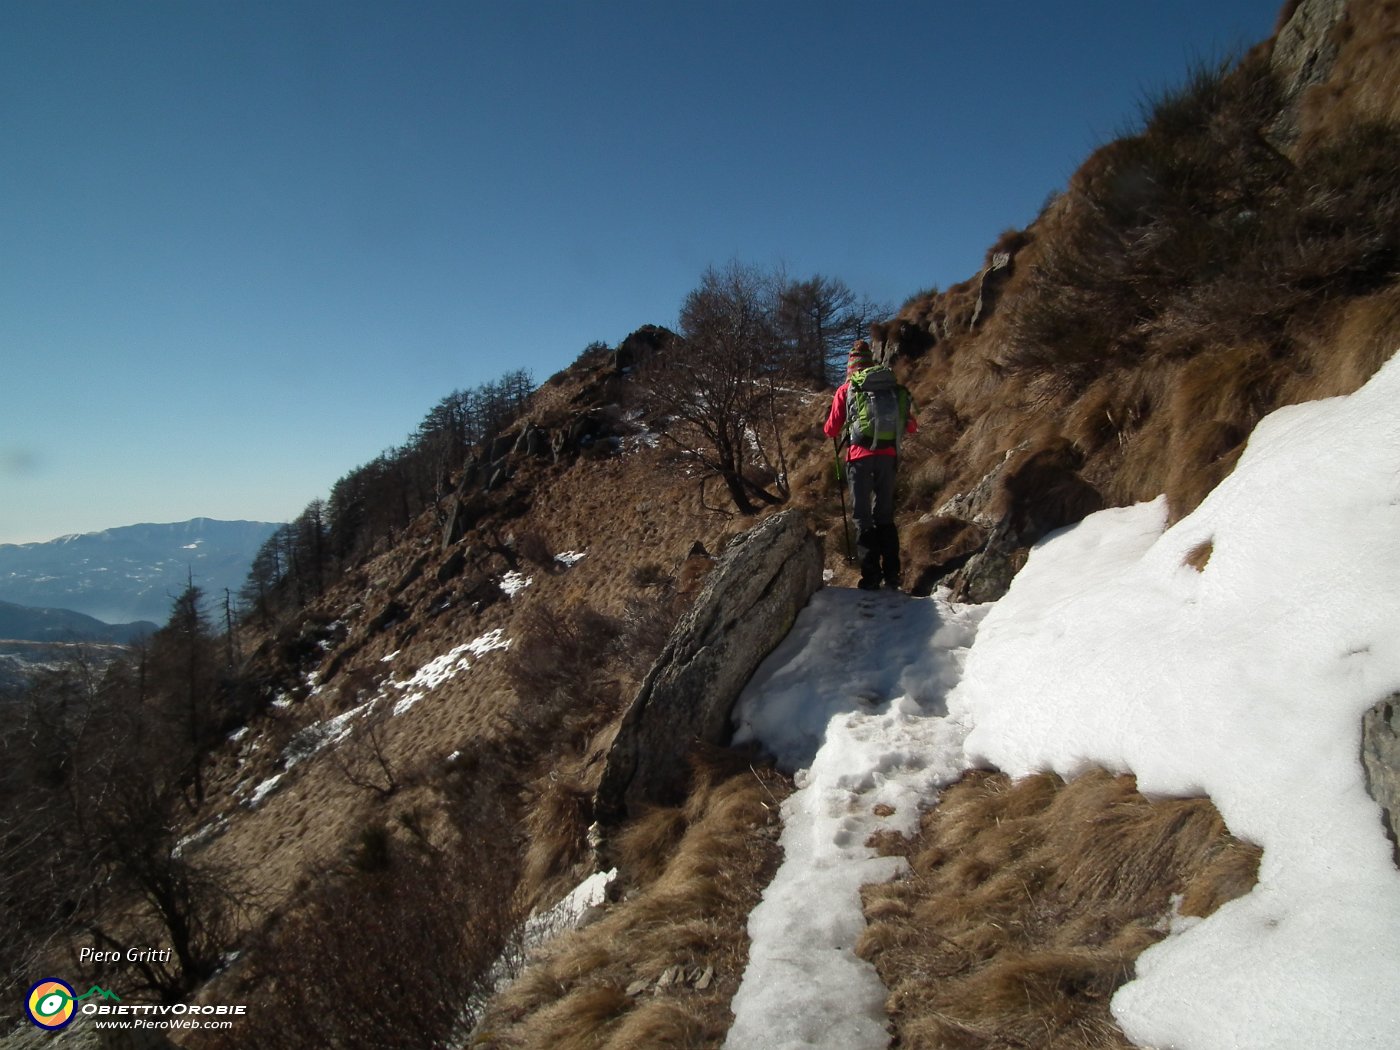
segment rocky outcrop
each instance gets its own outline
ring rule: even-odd
[[[978,283],[978,294],[969,327],[974,329],[985,314],[989,314],[1004,285],[1011,275],[1012,253],[1005,251],[993,252],[987,265],[979,276]]]
[[[552,441],[550,433],[543,427],[531,421],[520,432],[513,446],[513,453],[518,456],[532,456],[538,458],[544,458],[552,455]]]
[[[444,551],[451,548],[467,535],[476,524],[483,512],[482,506],[468,499],[462,492],[450,496],[446,504],[441,535],[441,546]]]
[[[1277,34],[1271,58],[1271,66],[1280,83],[1284,104],[1279,116],[1268,130],[1268,137],[1278,148],[1287,150],[1297,141],[1300,131],[1300,107],[1303,94],[1308,88],[1321,83],[1330,75],[1339,50],[1332,30],[1346,14],[1347,0],[1302,0]]]
[[[1083,458],[1067,440],[1061,439],[1035,449],[1026,443],[1015,448],[972,489],[947,501],[932,518],[956,521],[981,531],[986,539],[969,557],[966,529],[958,533],[959,566],[944,581],[951,589],[954,600],[975,603],[991,601],[1002,596],[1027,556],[1030,546],[1052,531],[1074,523],[1105,506],[1101,494],[1077,473]],[[926,591],[942,574],[935,563],[917,587]]]
[[[675,346],[680,339],[675,333],[663,327],[654,325],[644,325],[629,335],[618,347],[614,353],[613,363],[615,371],[619,373],[629,373],[644,366],[657,355],[665,352]]]
[[[1396,864],[1400,867],[1400,830],[1396,827],[1400,819],[1400,695],[1394,695],[1374,706],[1363,718],[1362,759],[1368,791],[1381,807],[1386,832],[1391,841]]]
[[[621,721],[608,753],[595,798],[595,815],[605,824],[615,823],[644,802],[670,803],[684,797],[688,781],[687,754],[698,744],[723,745],[731,738],[730,713],[739,693],[759,664],[789,631],[799,611],[822,583],[822,547],[799,510],[779,513],[733,541],[716,562],[689,612],[681,619]]]
[[[878,322],[871,325],[870,330],[872,351],[878,364],[889,364],[898,357],[906,359],[917,358],[935,344],[937,336],[918,327],[906,319],[897,318],[888,322]]]

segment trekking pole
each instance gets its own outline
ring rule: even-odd
[[[845,478],[840,456],[841,448],[838,438],[833,438],[833,442],[835,461],[835,474],[841,499],[843,522],[843,533],[845,540],[845,556],[848,563],[853,563],[855,559],[853,550],[850,526],[846,503],[846,491]]]

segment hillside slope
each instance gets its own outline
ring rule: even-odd
[[[987,273],[961,287],[911,303],[875,335],[917,394],[924,431],[906,458],[902,511],[908,559],[924,591],[944,577],[968,598],[996,597],[1038,537],[1095,509],[1168,495],[1171,521],[1185,516],[1232,467],[1255,424],[1277,405],[1356,390],[1393,350],[1400,299],[1395,280],[1396,126],[1372,104],[1373,124],[1341,120],[1327,99],[1384,96],[1391,73],[1375,56],[1393,44],[1398,22],[1368,6],[1362,15],[1325,11],[1298,48],[1307,56],[1340,39],[1331,68],[1311,62],[1314,85],[1298,89],[1264,44],[1231,69],[1203,72],[1145,116],[1143,133],[1098,150],[1034,225],[992,247]],[[393,720],[387,739],[394,762],[419,769],[365,818],[400,839],[422,812],[438,815],[425,834],[437,845],[463,832],[441,815],[452,754],[480,786],[494,776],[513,786],[501,805],[518,861],[525,906],[558,894],[589,872],[588,798],[609,722],[646,666],[600,668],[589,683],[527,683],[511,671],[510,654],[530,651],[535,662],[582,659],[571,638],[610,647],[609,630],[580,611],[656,628],[676,611],[692,546],[714,552],[749,522],[707,511],[684,463],[644,436],[654,428],[608,363],[582,364],[541,389],[518,428],[560,429],[586,413],[608,413],[619,431],[616,446],[561,460],[518,455],[510,482],[480,505],[466,538],[443,547],[443,515],[430,516],[307,612],[301,632],[316,643],[284,710],[297,726],[318,703],[325,719],[400,696],[421,671],[474,638],[510,639],[513,650],[484,651]],[[358,793],[328,761],[299,765],[270,792],[256,795],[286,759],[250,737],[230,789],[259,803],[208,848],[229,862],[255,865],[283,901],[294,901],[308,861],[334,862],[355,833],[315,815],[350,809]],[[824,442],[813,433],[826,402],[818,395],[789,405],[793,498],[825,533],[833,583],[852,581],[840,552],[841,518]],[[663,851],[701,820],[698,812],[629,833]],[[634,845],[630,893],[665,874]],[[1289,111],[1302,130],[1291,144],[1265,138]],[[499,589],[509,571],[532,580],[508,598]],[[550,567],[552,554],[584,552],[571,568]],[[1378,80],[1370,95],[1354,83],[1362,67]],[[505,771],[486,756],[519,754]],[[628,652],[642,651],[637,635],[623,635]],[[565,709],[540,710],[545,694]]]
[[[519,955],[518,923],[592,874],[600,857],[592,800],[617,722],[720,550],[756,520],[731,512],[664,433],[669,421],[645,396],[645,373],[591,352],[536,391],[492,449],[445,466],[428,507],[357,555],[312,599],[242,628],[247,678],[258,685],[256,713],[214,752],[203,801],[180,815],[181,856],[226,878],[241,907],[228,965],[195,993],[200,1003],[247,1002],[255,1008],[233,1033],[181,1033],[187,1047],[465,1046],[602,1047],[720,1046],[750,947],[748,918],[782,859],[780,808],[797,784],[762,748],[698,748],[673,760],[689,772],[691,794],[632,815],[606,845],[620,872],[593,924],[529,967]],[[1228,69],[1203,72],[1145,116],[1142,132],[1099,149],[1029,229],[1009,232],[989,252],[986,270],[962,285],[913,300],[871,334],[916,394],[923,428],[905,452],[899,506],[909,580],[920,595],[945,585],[962,602],[999,599],[1040,539],[1097,511],[1166,497],[1163,522],[1182,521],[1237,464],[1255,424],[1279,406],[1359,390],[1400,344],[1400,125],[1395,107],[1400,4],[1302,2],[1284,10],[1282,33]],[[866,893],[867,955],[921,951],[911,985],[884,970],[900,1047],[987,1045],[985,1029],[952,1018],[912,1020],[932,981],[968,970],[973,951],[1023,953],[1022,929],[1062,948],[1049,964],[988,977],[986,1002],[1017,1018],[1008,1033],[1058,1028],[1056,1046],[1126,1046],[1107,1005],[1157,931],[1168,886],[1195,885],[1201,915],[1251,888],[1259,853],[1231,836],[1208,800],[1158,805],[1127,781],[1078,768],[1017,783],[982,772],[950,788],[913,835],[879,834],[874,849],[911,858],[913,878]],[[824,539],[829,583],[852,585],[829,443],[819,433],[830,393],[786,390],[782,404],[791,500]],[[1130,813],[1131,847],[1151,845],[1159,862],[1119,895],[1112,856],[1073,866],[1085,845],[1073,828],[1120,828]],[[1014,882],[994,877],[1020,851],[1035,857]],[[501,959],[517,980],[494,997],[491,965]],[[65,967],[84,936],[76,931],[53,963]],[[122,973],[96,967],[83,979],[120,982]],[[391,989],[412,989],[416,1009],[407,1012]],[[1085,948],[1112,948],[1089,966]]]
[[[1400,131],[1396,118],[1397,11],[1392,3],[1289,3],[1279,45],[1261,43],[1236,66],[1197,69],[1181,88],[1146,106],[1141,131],[1097,149],[1028,229],[1008,231],[988,252],[985,271],[961,285],[913,300],[874,334],[886,352],[917,361],[910,369],[926,425],[914,482],[919,520],[908,541],[930,580],[960,566],[960,594],[995,597],[1036,537],[1093,509],[1168,496],[1173,519],[1184,515],[1230,470],[1255,423],[1279,405],[1354,391],[1391,354],[1400,313],[1397,285]],[[971,492],[998,466],[995,492],[971,512],[952,497]]]

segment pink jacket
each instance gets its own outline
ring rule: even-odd
[[[824,434],[829,438],[838,439],[845,434],[849,382],[842,384],[835,392],[828,415],[823,427]],[[847,460],[852,461],[871,456],[897,456],[897,450],[893,448],[874,450],[850,444],[847,449]],[[911,434],[917,432],[917,422],[911,411],[906,426],[906,433]]]

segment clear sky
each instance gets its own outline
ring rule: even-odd
[[[706,266],[731,260],[841,278],[860,294],[897,306],[913,293],[970,277],[1001,230],[1028,223],[1091,149],[1135,126],[1143,99],[1182,81],[1192,63],[1231,56],[1270,34],[1282,0],[1004,0],[1000,3],[791,0],[402,2],[347,0],[0,0],[0,543],[38,541],[121,525],[204,517],[289,520],[346,473],[403,441],[438,399],[523,366],[541,383],[596,339],[615,344],[643,323],[669,324]]]

